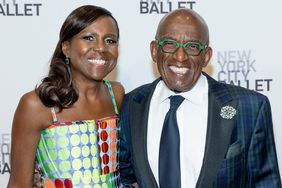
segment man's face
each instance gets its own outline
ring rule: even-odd
[[[157,45],[156,41],[152,41],[151,46],[151,51],[153,60],[157,63],[158,70],[163,80],[169,89],[180,92],[184,91],[188,91],[194,86],[198,79],[200,75],[203,68],[207,65],[209,60],[211,56],[211,50],[209,47],[196,56],[188,55],[185,50],[181,46],[174,54],[166,53],[161,50],[161,46]],[[195,19],[195,18],[187,16],[171,16],[163,21],[159,28],[156,38],[159,40],[170,39],[178,42],[179,43],[196,42],[201,43],[206,45],[208,42],[208,34],[206,28]]]

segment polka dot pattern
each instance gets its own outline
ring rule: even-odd
[[[111,119],[109,120],[102,120],[97,122],[98,131],[99,137],[100,138],[98,143],[99,147],[100,160],[101,166],[101,174],[106,174],[110,172],[115,171],[118,164],[117,163],[117,150],[116,143],[118,143],[117,134],[118,130],[116,124],[117,126],[117,123],[115,119]]]
[[[73,188],[73,185],[71,180],[69,179],[61,179],[57,178],[53,180],[47,178],[47,180],[46,178],[43,182],[43,187],[48,188]]]
[[[121,187],[120,178],[117,169],[118,164],[117,159],[118,152],[116,146],[119,141],[117,135],[119,128],[117,123],[118,121],[118,116],[113,116],[115,117],[105,118],[96,122],[92,120],[67,123],[58,123],[42,132],[36,155],[39,162],[39,165],[44,175],[44,186],[47,188],[73,188],[77,187],[82,188],[94,187],[109,188],[114,188]]]

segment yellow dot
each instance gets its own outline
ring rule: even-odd
[[[95,129],[96,125],[95,127],[95,122],[94,121],[90,121],[88,125],[88,131],[92,133]]]
[[[82,154],[84,157],[88,157],[90,153],[90,150],[88,146],[83,146],[82,149]]]
[[[76,146],[80,143],[80,139],[78,135],[72,135],[70,139],[71,144],[72,146]]]
[[[91,151],[91,155],[94,156],[97,154],[97,147],[94,145],[92,145],[90,149]]]
[[[71,166],[70,162],[68,161],[62,161],[59,165],[60,170],[63,172],[68,172],[70,170]]]
[[[102,188],[108,188],[108,185],[105,183],[103,183],[102,186]]]
[[[49,149],[55,149],[56,145],[56,140],[52,138],[46,139],[47,141],[47,145]]]
[[[78,171],[75,171],[73,174],[72,182],[74,186],[75,185],[79,184],[82,177],[82,172]]]
[[[90,134],[89,136],[89,140],[92,145],[94,145],[97,139],[96,140],[97,135],[95,134]]]
[[[101,175],[100,178],[102,182],[105,182],[106,180],[106,175]]]
[[[73,169],[78,170],[82,167],[82,163],[80,159],[75,159],[72,161],[72,165]]]
[[[55,150],[49,150],[49,155],[51,159],[52,160],[56,160],[57,156],[57,151]]]
[[[57,129],[56,130],[57,134],[61,136],[65,136],[68,131],[68,127],[66,126],[59,126],[55,128]]]
[[[82,180],[84,184],[89,184],[91,181],[91,171],[89,170],[85,170],[83,176]]]
[[[70,132],[74,134],[78,132],[79,130],[79,126],[77,125],[73,125],[69,126],[69,128]]]
[[[101,186],[97,184],[93,186],[95,187],[93,188],[101,188]]]
[[[70,154],[70,152],[68,148],[64,148],[66,149],[62,149],[58,151],[58,156],[60,160],[67,160],[69,158]]]
[[[68,146],[69,142],[68,138],[66,137],[60,137],[58,140],[58,144],[60,148],[64,148]]]
[[[81,132],[84,133],[87,131],[87,124],[81,124],[80,127]]]
[[[85,145],[89,143],[89,138],[87,134],[82,134],[81,137],[81,143]]]
[[[81,154],[81,149],[78,147],[73,147],[71,151],[71,155],[75,158],[78,158]]]
[[[90,167],[90,165],[91,163],[89,158],[84,158],[83,161],[83,166],[85,169],[89,169]]]
[[[97,168],[99,163],[99,162],[98,158],[94,157],[92,159],[92,166],[93,168]]]
[[[98,169],[94,169],[93,172],[92,176],[93,178],[93,182],[95,183],[99,183],[100,179],[99,178],[99,170]]]

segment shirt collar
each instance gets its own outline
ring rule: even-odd
[[[157,98],[161,103],[167,99],[168,99],[169,96],[174,95],[180,95],[184,97],[187,100],[195,104],[200,104],[204,101],[203,100],[208,93],[208,85],[206,77],[201,74],[197,82],[194,87],[190,90],[186,92],[176,93],[170,90],[165,84],[163,80],[159,80],[161,81],[157,84],[155,91],[155,93],[152,98],[153,100]]]

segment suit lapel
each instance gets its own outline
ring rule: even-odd
[[[151,98],[156,86],[159,81],[159,79],[153,82],[150,86],[144,88],[134,96],[133,101],[130,107],[133,111],[132,114],[135,114],[129,118],[132,126],[131,130],[133,150],[134,156],[134,161],[136,161],[136,165],[138,170],[137,174],[138,173],[144,183],[144,187],[157,187],[157,184],[151,169],[148,162],[147,149],[147,136],[148,120],[148,116]]]
[[[223,160],[229,144],[233,126],[235,122],[235,118],[231,119],[226,119],[220,116],[222,107],[229,106],[233,107],[235,110],[237,107],[237,102],[233,100],[229,93],[225,89],[224,85],[220,84],[210,77],[208,75],[204,74],[207,77],[209,86],[209,100],[207,133],[206,138],[205,152],[204,156],[203,163],[196,187],[201,188],[211,187],[218,173],[218,170]]]

